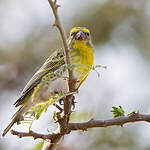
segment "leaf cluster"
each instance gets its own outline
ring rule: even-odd
[[[119,105],[118,107],[113,106],[111,111],[109,112],[112,112],[114,114],[114,118],[122,116],[125,116],[125,112],[123,108],[121,108],[123,107]],[[136,110],[135,110],[130,113],[126,115],[129,116],[130,116],[136,113]]]

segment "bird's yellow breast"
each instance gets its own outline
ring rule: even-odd
[[[86,44],[86,42],[78,40],[79,41],[77,41],[72,45],[71,50],[72,64],[74,65],[74,69],[75,75],[78,79],[79,80],[82,82],[87,75],[88,73],[91,69],[93,65],[93,49],[90,45]]]

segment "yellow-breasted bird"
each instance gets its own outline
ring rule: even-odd
[[[66,78],[60,77],[51,78],[53,72],[54,73],[58,73],[63,72],[62,74],[66,74],[61,70],[65,69],[62,67],[65,65],[63,49],[62,49],[55,51],[46,61],[40,69],[35,73],[31,79],[27,84],[23,90],[20,97],[14,104],[17,108],[19,105],[19,107],[18,111],[14,114],[10,123],[6,128],[3,133],[3,136],[7,135],[6,134],[10,129],[13,125],[14,123],[18,123],[19,121],[23,120],[24,116],[25,113],[33,106],[40,103],[47,102],[50,98],[52,96],[59,93],[65,93],[69,92],[68,90],[68,86]],[[93,65],[93,47],[92,45],[90,33],[88,29],[84,27],[75,27],[70,31],[70,35],[68,39],[68,43],[71,55],[73,73],[75,78],[78,82],[76,82],[76,87],[79,87],[83,82],[86,78]]]

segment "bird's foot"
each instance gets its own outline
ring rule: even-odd
[[[75,109],[75,105],[77,102],[75,100],[75,96],[73,96],[72,99],[72,105],[73,111]]]
[[[75,104],[78,102],[75,102],[75,96],[72,97],[72,101],[73,111],[75,108]],[[59,102],[60,105],[64,105],[64,99],[60,99]]]
[[[59,104],[62,105],[64,105],[64,99],[63,98],[59,100]]]

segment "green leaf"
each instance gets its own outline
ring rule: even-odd
[[[38,120],[45,108],[44,106],[41,106],[39,110],[37,112],[36,116],[36,120]]]
[[[136,110],[132,111],[132,112],[127,115],[130,116],[136,113]]]
[[[93,67],[92,65],[92,70],[93,70],[97,73],[98,77],[100,77],[100,73],[95,69],[99,68],[102,68],[107,69],[107,66],[99,65],[94,65]]]
[[[125,112],[122,107],[122,106],[119,105],[118,107],[113,106],[112,109],[114,109],[109,112],[112,112],[114,114],[114,118],[121,116],[125,116]]]

